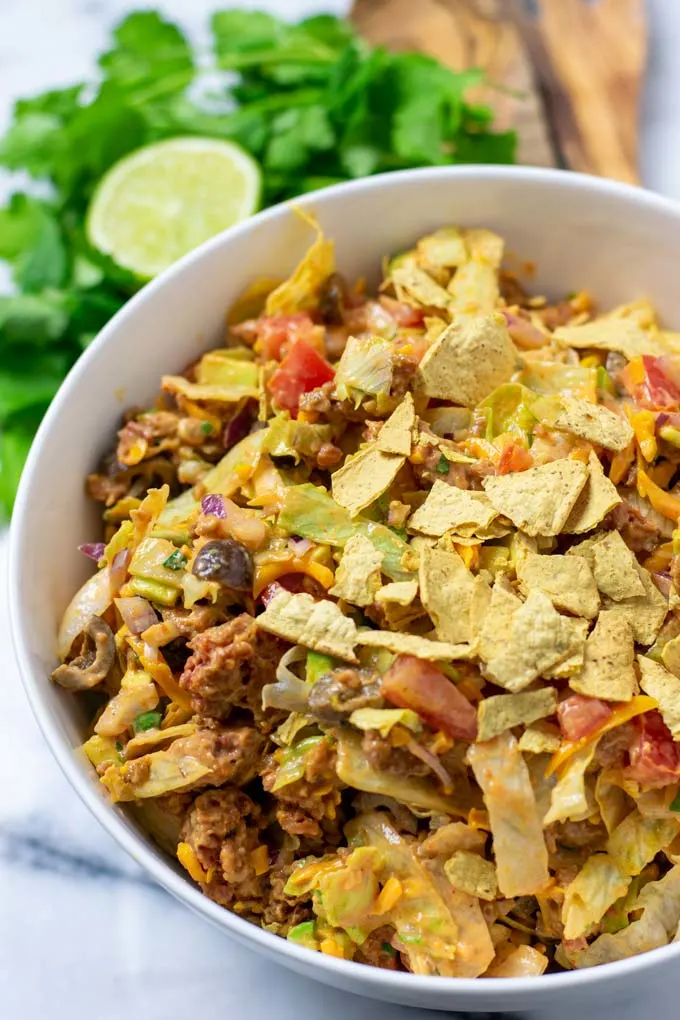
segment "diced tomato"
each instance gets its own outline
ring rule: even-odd
[[[264,361],[279,360],[284,352],[283,347],[292,343],[299,339],[303,339],[314,347],[318,347],[323,343],[324,329],[313,322],[308,313],[302,312],[288,315],[279,315],[248,320],[232,327],[232,333],[251,344],[256,344],[258,352]]]
[[[406,328],[422,327],[425,314],[423,309],[414,308],[387,295],[382,295],[380,299],[380,303],[394,320],[399,327]]]
[[[631,360],[621,372],[619,376],[620,381],[634,400],[637,406],[649,409],[677,409],[680,405],[680,389],[675,381],[679,369],[667,358],[644,355]]]
[[[477,719],[475,709],[447,676],[433,664],[410,655],[400,655],[382,678],[381,693],[391,704],[414,711],[435,730],[441,730],[452,737],[473,741],[477,734]]]
[[[529,451],[519,444],[512,442],[503,450],[496,470],[497,474],[502,475],[512,472],[524,471],[533,466],[533,460]]]
[[[278,581],[273,581],[261,591],[258,597],[258,601],[262,603],[266,608],[273,599],[279,594],[287,589]]]
[[[294,418],[297,415],[301,395],[314,389],[333,379],[335,374],[331,365],[312,347],[305,340],[296,340],[290,347],[286,356],[279,367],[270,379],[267,386],[277,410],[288,410]]]
[[[627,776],[646,787],[660,787],[676,783],[680,777],[680,745],[676,743],[658,711],[644,713],[634,720],[634,738],[629,748],[630,766],[625,770]]]
[[[558,707],[558,719],[563,736],[569,741],[577,741],[598,729],[612,714],[611,708],[601,700],[576,694],[569,697],[562,701]]]

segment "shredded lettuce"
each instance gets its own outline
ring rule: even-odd
[[[270,419],[266,430],[262,447],[262,452],[267,453],[274,457],[289,457],[294,458],[296,465],[304,457],[314,457],[323,444],[330,441],[332,434],[331,425],[315,424],[291,419],[287,414],[279,414]]]
[[[487,439],[491,440],[503,433],[510,433],[521,439],[525,445],[529,445],[531,433],[537,420],[531,411],[531,405],[536,399],[536,394],[526,387],[518,383],[507,383],[496,388],[479,406],[487,415]]]
[[[353,401],[355,407],[359,406],[364,398],[368,396],[377,397],[381,395],[388,396],[392,380],[392,360],[393,344],[386,339],[376,336],[351,337],[348,340],[336,370],[335,389],[338,398]]]
[[[603,933],[582,951],[570,952],[562,950],[564,962],[578,969],[629,958],[668,944],[676,934],[680,920],[680,866],[676,865],[660,880],[646,884],[633,906],[633,913],[642,915],[616,934]]]
[[[381,709],[368,707],[356,709],[350,716],[349,720],[351,724],[362,731],[377,730],[383,737],[387,737],[395,725],[399,724],[414,732],[419,732],[422,728],[422,724],[417,714],[409,709]]]
[[[586,771],[592,762],[596,746],[596,742],[574,754],[567,764],[552,792],[550,809],[544,819],[544,825],[549,825],[555,822],[568,820],[581,821],[590,816],[594,811],[596,806],[590,790],[586,783]]]
[[[57,650],[60,658],[65,661],[76,637],[84,632],[93,615],[102,616],[111,604],[112,600],[109,573],[109,568],[103,568],[89,578],[74,596],[65,611],[59,629],[57,643]]]
[[[482,790],[491,825],[499,886],[503,894],[508,897],[530,895],[540,891],[549,882],[548,857],[534,792],[527,767],[519,750],[517,740],[509,730],[492,740],[471,745],[468,752],[468,761]]]
[[[363,752],[360,735],[343,732],[337,734],[337,757],[336,770],[339,778],[349,786],[361,791],[389,796],[406,805],[422,811],[453,815],[460,817],[466,815],[467,805],[460,804],[452,797],[441,793],[434,783],[422,778],[407,776],[401,776],[371,768]]]
[[[607,910],[618,900],[626,894],[630,879],[619,867],[614,859],[607,853],[596,853],[588,859],[577,876],[566,888],[562,913],[565,940],[575,939],[588,933],[594,925],[600,922]]]
[[[392,530],[384,525],[367,520],[360,516],[354,518],[322,488],[307,483],[287,488],[278,524],[290,534],[297,535],[320,543],[343,548],[351,537],[364,534],[383,556],[382,571],[393,580],[410,580],[414,573],[405,567],[403,561],[408,552],[408,544]]]
[[[310,736],[288,747],[283,753],[272,790],[274,792],[304,777],[308,755],[327,739],[322,736]]]
[[[651,862],[658,852],[667,848],[680,831],[680,821],[672,818],[647,818],[642,816],[639,811],[634,810],[622,821],[610,835],[607,845],[607,850],[624,875],[633,876],[640,874],[646,865]]]

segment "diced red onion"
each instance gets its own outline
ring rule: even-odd
[[[651,575],[659,591],[664,597],[669,598],[672,590],[672,580],[670,574],[667,572],[658,572]]]
[[[110,587],[113,595],[116,595],[127,579],[127,570],[131,557],[130,548],[125,548],[116,553],[113,559],[110,570]]]
[[[657,429],[665,425],[669,422],[670,418],[669,414],[665,412],[659,412],[656,417],[656,427]]]
[[[123,621],[130,633],[135,635],[140,634],[148,628],[158,622],[158,617],[149,602],[144,598],[137,596],[117,598],[115,603]]]
[[[95,543],[85,543],[78,546],[78,550],[96,562],[100,560],[104,554],[105,548],[105,543],[101,542]]]
[[[291,538],[290,543],[296,556],[300,557],[313,548],[313,544],[310,540],[302,538]]]
[[[449,774],[443,766],[437,756],[415,740],[411,739],[406,746],[411,753],[425,763],[437,776],[440,780],[445,790],[449,791],[453,790],[453,782]]]
[[[549,341],[548,336],[539,330],[532,322],[503,309],[502,312],[506,320],[510,337],[519,347],[527,349],[537,349],[546,345]]]
[[[225,450],[229,450],[248,435],[255,419],[255,411],[256,405],[254,401],[248,401],[227,423],[224,429],[222,439],[222,444]]]
[[[224,500],[221,495],[213,494],[209,494],[202,497],[201,502],[202,512],[208,515],[212,515],[221,519],[226,518],[226,512]]]

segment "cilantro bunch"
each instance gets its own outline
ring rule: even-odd
[[[10,263],[16,292],[0,298],[0,513],[9,516],[20,474],[34,431],[66,372],[95,335],[140,284],[88,244],[84,233],[88,203],[99,179],[118,159],[142,145],[177,136],[196,135],[237,141],[262,164],[266,205],[331,183],[400,168],[451,163],[512,162],[515,149],[515,133],[492,133],[490,110],[465,102],[465,91],[481,79],[477,71],[454,73],[427,56],[413,53],[394,54],[368,45],[346,21],[322,15],[291,25],[263,12],[227,10],[214,13],[211,23],[212,53],[196,53],[179,28],[152,11],[133,12],[114,30],[112,47],[99,58],[100,79],[17,101],[11,126],[0,142],[0,165],[47,183],[48,198],[36,198],[34,188],[17,192],[0,212],[0,258]]]

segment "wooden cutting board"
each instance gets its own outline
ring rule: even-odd
[[[356,0],[352,16],[358,28],[371,42],[399,50],[417,50],[429,53],[455,69],[479,67],[485,71],[487,82],[473,97],[494,107],[497,129],[515,128],[518,133],[518,162],[535,165],[556,165],[639,184],[638,155],[638,117],[646,54],[644,0]]]

